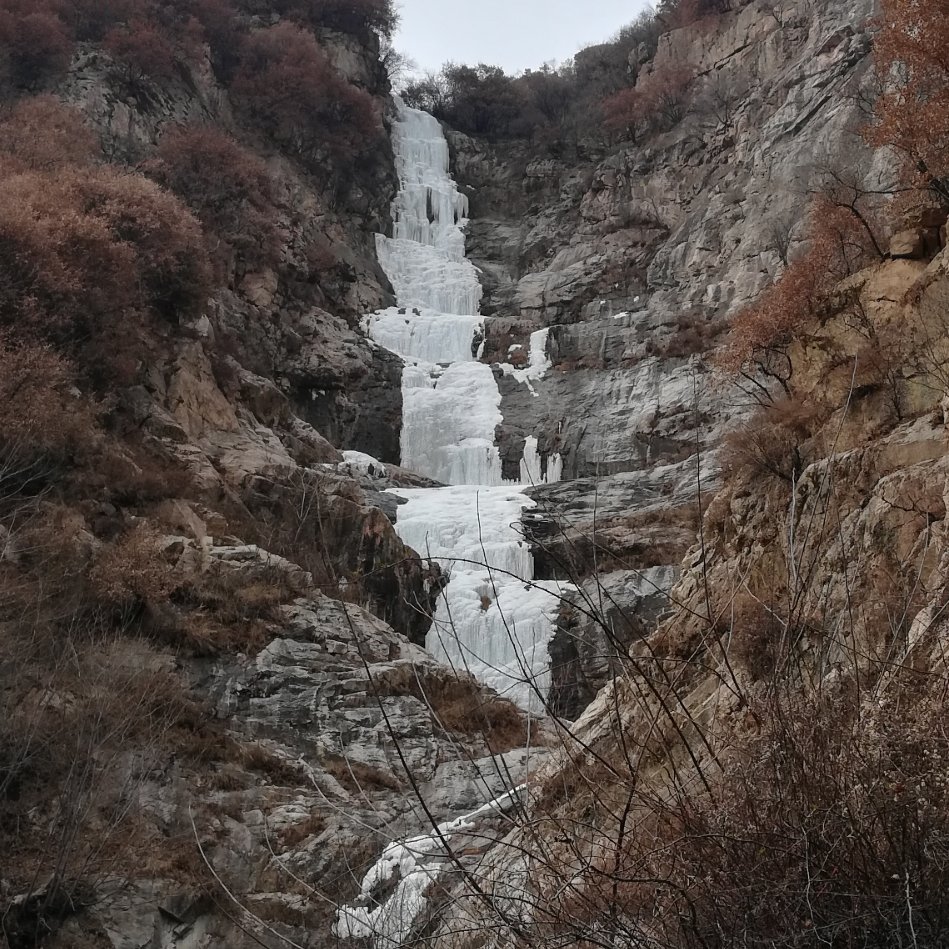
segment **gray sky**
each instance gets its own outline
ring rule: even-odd
[[[502,66],[509,72],[519,72],[527,68],[535,68],[552,59],[561,61],[573,55],[581,47],[605,40],[646,6],[645,0],[397,0],[402,25],[394,43],[398,49],[416,61],[422,70],[437,69],[446,61],[471,64],[482,62]]]

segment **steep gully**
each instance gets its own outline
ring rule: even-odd
[[[395,288],[398,305],[367,317],[365,325],[373,341],[404,358],[403,395],[402,465],[447,487],[392,490],[401,500],[395,529],[406,544],[440,563],[450,576],[425,644],[436,658],[471,674],[532,712],[542,711],[550,684],[548,648],[565,583],[534,580],[533,556],[519,526],[522,513],[535,505],[522,491],[532,484],[560,480],[560,456],[549,458],[543,472],[536,439],[527,439],[519,483],[505,482],[495,433],[501,421],[499,388],[491,367],[480,361],[485,320],[478,314],[481,290],[475,266],[465,257],[466,201],[449,174],[449,148],[439,123],[431,116],[398,103],[393,136],[401,187],[393,209],[394,237],[377,236],[378,258]],[[532,335],[528,367],[511,371],[528,385],[547,370],[547,330]]]
[[[559,456],[550,457],[543,472],[535,438],[527,438],[519,483],[505,483],[495,433],[501,422],[501,396],[492,368],[481,361],[484,322],[478,312],[481,290],[475,268],[465,257],[466,202],[449,174],[449,149],[441,128],[433,117],[398,102],[393,138],[401,188],[394,207],[394,237],[377,237],[378,256],[395,289],[399,305],[366,317],[370,338],[404,358],[402,465],[447,487],[392,490],[401,500],[395,529],[405,544],[438,561],[451,577],[439,601],[426,646],[437,659],[468,672],[533,713],[544,710],[551,682],[549,647],[561,598],[571,585],[555,581],[534,581],[534,559],[520,527],[521,515],[535,503],[522,492],[531,485],[559,480],[563,466]],[[461,837],[517,805],[523,789],[516,787],[472,813],[437,826],[432,833],[392,842],[364,877],[357,904],[339,907],[333,933],[342,938],[370,939],[377,946],[393,949],[404,944],[427,905],[427,889],[451,863],[449,851]],[[546,330],[532,335],[526,369],[505,368],[528,386],[548,369]],[[373,459],[347,452],[350,463],[379,464]]]

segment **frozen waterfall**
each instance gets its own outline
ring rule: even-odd
[[[378,259],[395,289],[398,305],[366,317],[365,326],[372,339],[404,358],[403,393],[402,465],[451,487],[395,491],[406,503],[400,506],[396,528],[402,540],[423,555],[437,560],[451,574],[426,645],[436,657],[462,671],[466,670],[531,711],[542,711],[550,680],[548,648],[559,607],[561,586],[554,582],[533,582],[533,557],[521,533],[521,513],[534,505],[520,486],[560,479],[560,456],[549,457],[544,471],[536,437],[527,438],[519,484],[504,484],[496,433],[502,421],[500,393],[493,369],[479,360],[484,324],[479,312],[481,289],[475,267],[464,255],[468,204],[450,176],[448,146],[439,123],[430,115],[398,102],[393,140],[401,188],[393,205],[394,237],[377,236]],[[501,367],[529,386],[549,369],[546,329],[533,334],[527,368]]]

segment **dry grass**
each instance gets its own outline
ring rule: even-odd
[[[320,836],[326,828],[326,818],[318,814],[311,814],[310,816],[298,823],[285,827],[280,831],[279,838],[282,845],[285,849],[293,849],[311,838]]]
[[[422,669],[406,670],[407,674],[397,680],[378,684],[379,690],[392,695],[410,695],[423,701],[429,709],[436,724],[445,731],[470,736],[482,736],[492,754],[499,754],[526,745],[529,738],[529,721],[527,715],[513,703],[488,691],[472,677],[460,676],[456,677],[427,675]]]
[[[252,743],[239,746],[239,762],[245,768],[263,775],[272,783],[282,786],[295,788],[310,785],[310,779],[306,770],[299,762],[291,760],[278,754],[260,743]]]
[[[323,759],[320,766],[343,786],[352,791],[360,792],[369,789],[385,789],[393,791],[403,791],[405,786],[392,772],[368,764],[339,757]]]

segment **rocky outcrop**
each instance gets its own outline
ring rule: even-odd
[[[430,815],[443,821],[475,809],[541,760],[541,751],[516,750],[526,734],[526,723],[495,734],[490,748],[474,723],[491,699],[471,683],[460,686],[454,676],[365,610],[320,596],[304,586],[304,595],[285,606],[261,651],[190,665],[192,692],[205,698],[221,725],[174,760],[158,764],[130,785],[141,813],[135,832],[147,847],[140,860],[120,861],[81,907],[72,906],[49,944],[62,948],[90,944],[128,949],[159,944],[179,949],[215,944],[239,949],[258,945],[263,934],[315,947],[337,945],[331,930],[337,904],[352,899],[374,858],[393,838],[426,829]],[[243,584],[253,583],[258,570],[288,569],[255,549],[218,547],[207,550],[208,569],[235,573]],[[446,688],[467,688],[472,707],[462,714],[445,706]]]

